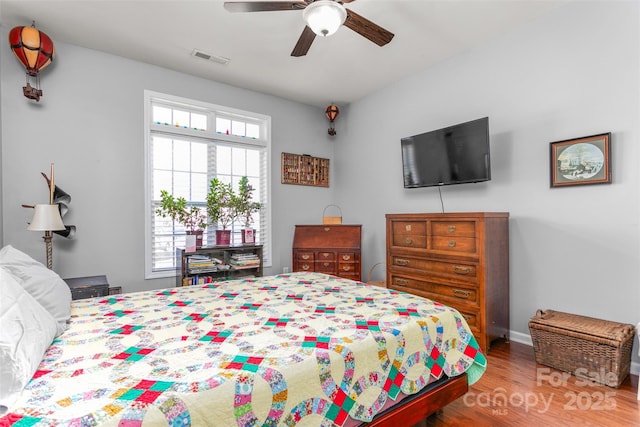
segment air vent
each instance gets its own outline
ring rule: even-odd
[[[225,57],[210,54],[197,49],[192,50],[192,56],[209,61],[224,65],[228,64],[230,61],[230,59]]]

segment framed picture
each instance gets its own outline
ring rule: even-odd
[[[610,144],[611,133],[604,133],[575,139],[560,141],[550,143],[550,187],[556,187],[579,185],[611,183]]]

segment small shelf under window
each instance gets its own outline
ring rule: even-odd
[[[217,281],[247,277],[259,277],[263,275],[262,256],[262,245],[254,245],[246,244],[234,246],[217,246],[197,248],[195,252],[187,252],[181,248],[176,249],[176,261],[179,271],[176,281],[176,287],[205,284]]]

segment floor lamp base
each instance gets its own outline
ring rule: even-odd
[[[43,238],[45,242],[46,250],[46,265],[48,269],[52,269],[52,232],[50,231],[45,231],[45,234]]]

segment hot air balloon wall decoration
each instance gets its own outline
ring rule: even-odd
[[[328,130],[328,134],[331,136],[335,136],[336,135],[336,131],[333,125],[335,119],[338,117],[339,113],[339,109],[337,105],[332,104],[327,107],[325,111],[325,114],[327,118],[330,122],[330,126]]]
[[[23,87],[23,93],[25,97],[32,99],[38,102],[43,93],[40,87],[40,78],[39,73],[50,64],[51,64],[55,57],[55,47],[50,37],[35,27],[35,21],[31,27],[22,26],[14,27],[9,33],[9,43],[13,52],[26,69],[26,86]],[[30,85],[33,80],[34,86]]]

